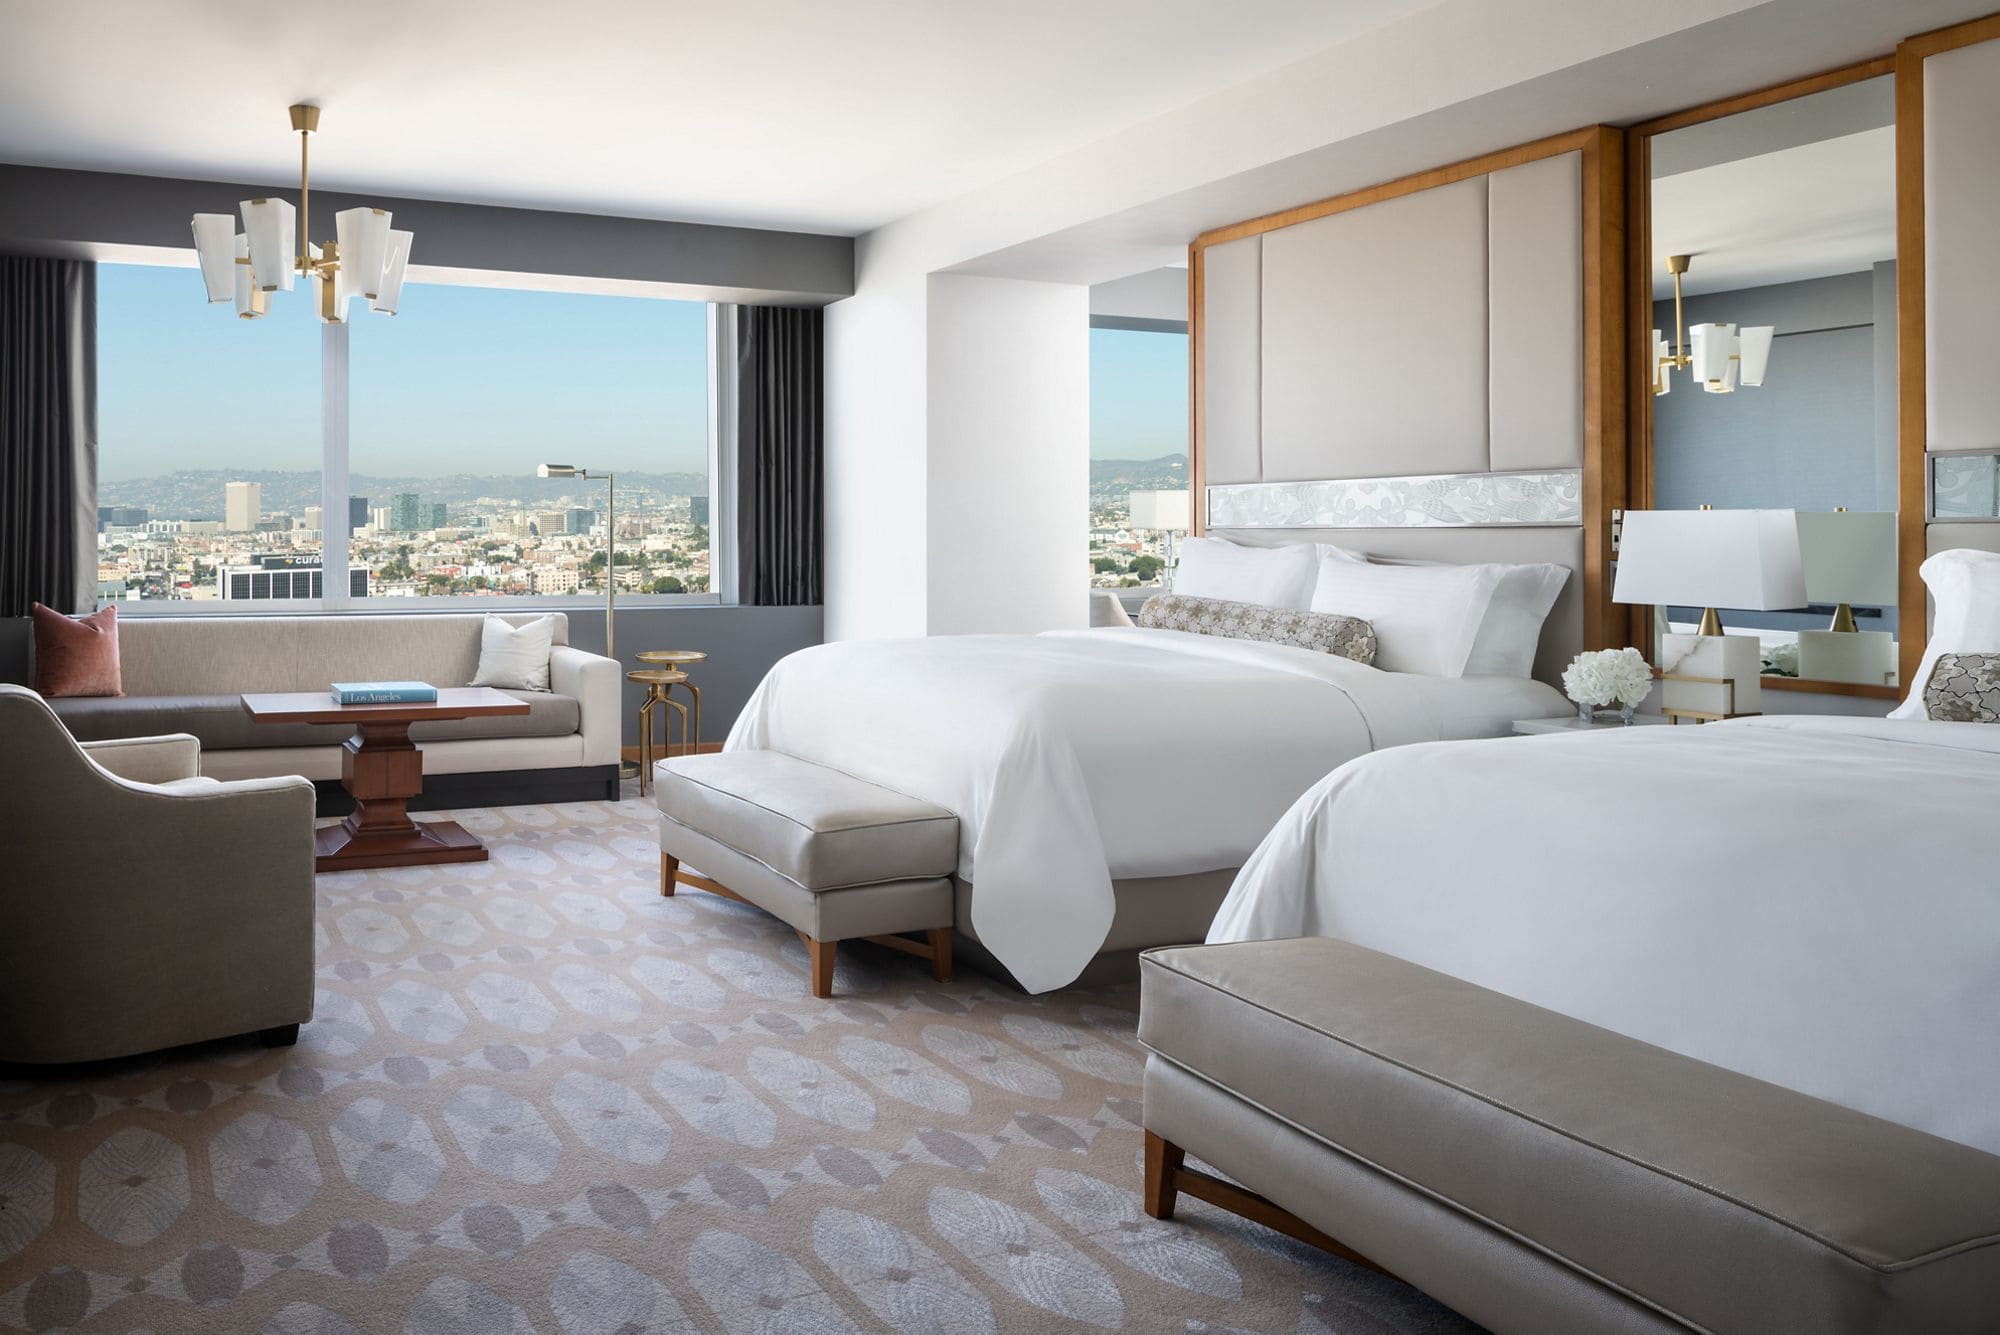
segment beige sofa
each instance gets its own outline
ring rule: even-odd
[[[470,685],[479,661],[483,614],[427,613],[386,615],[129,617],[118,623],[123,697],[53,699],[50,706],[80,741],[185,732],[200,740],[203,774],[223,780],[293,774],[325,783],[340,777],[342,745],[353,730],[323,725],[254,724],[239,703],[243,692],[324,691],[335,681],[420,680],[439,687]],[[549,692],[509,692],[530,705],[527,715],[415,725],[411,735],[421,748],[426,779],[456,775],[504,775],[527,782],[534,800],[614,796],[620,749],[620,672],[617,662],[567,645],[567,617],[558,612]],[[542,614],[520,612],[503,618],[518,625]]]
[[[0,843],[7,861],[0,903],[0,1062],[54,1063],[96,1060],[242,1034],[256,1034],[267,1044],[289,1043],[312,1013],[314,990],[314,797],[312,785],[295,776],[222,782],[197,776],[198,744],[186,735],[76,743],[32,690],[0,683]]]

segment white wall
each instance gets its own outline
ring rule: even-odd
[[[928,633],[1027,632],[1087,625],[1089,362],[1089,293],[1084,286],[940,274],[929,279],[928,346]]]

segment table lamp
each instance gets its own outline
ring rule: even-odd
[[[1624,514],[1612,601],[1629,604],[1694,605],[1704,609],[1696,635],[1671,633],[1661,636],[1662,708],[1668,716],[1709,720],[1760,712],[1761,643],[1755,635],[1727,635],[1723,630],[1718,609],[1779,610],[1801,607],[1807,602],[1797,521],[1793,510],[1716,510],[1705,507],[1694,511],[1628,511]]]
[[[1191,492],[1184,490],[1134,490],[1128,495],[1128,525],[1132,528],[1166,533],[1165,564],[1162,582],[1164,588],[1171,590],[1177,559],[1176,536],[1191,527]]]
[[[1831,512],[1799,512],[1797,522],[1806,592],[1811,601],[1838,605],[1828,629],[1799,631],[1799,676],[1806,679],[1881,684],[1889,683],[1895,670],[1894,636],[1888,631],[1860,631],[1856,626],[1851,605],[1894,606],[1898,601],[1896,515],[1891,512],[1853,512],[1841,508]]]

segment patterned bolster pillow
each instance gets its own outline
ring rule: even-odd
[[[1341,656],[1371,666],[1377,653],[1377,639],[1372,624],[1362,619],[1336,614],[1277,608],[1227,600],[1159,593],[1145,601],[1136,622],[1141,627],[1290,645]]]
[[[1930,720],[1989,723],[2000,723],[2000,652],[1982,654],[1944,654],[1939,657],[1924,691],[1925,714]]]

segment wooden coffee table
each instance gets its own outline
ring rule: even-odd
[[[422,792],[422,757],[408,735],[412,723],[528,713],[530,706],[490,687],[440,688],[436,703],[339,705],[329,692],[243,694],[242,705],[256,723],[304,723],[354,726],[356,732],[343,747],[342,783],[357,805],[340,825],[320,828],[316,837],[316,871],[323,872],[390,866],[487,860],[488,852],[477,838],[453,821],[414,822],[407,813],[408,800]]]

